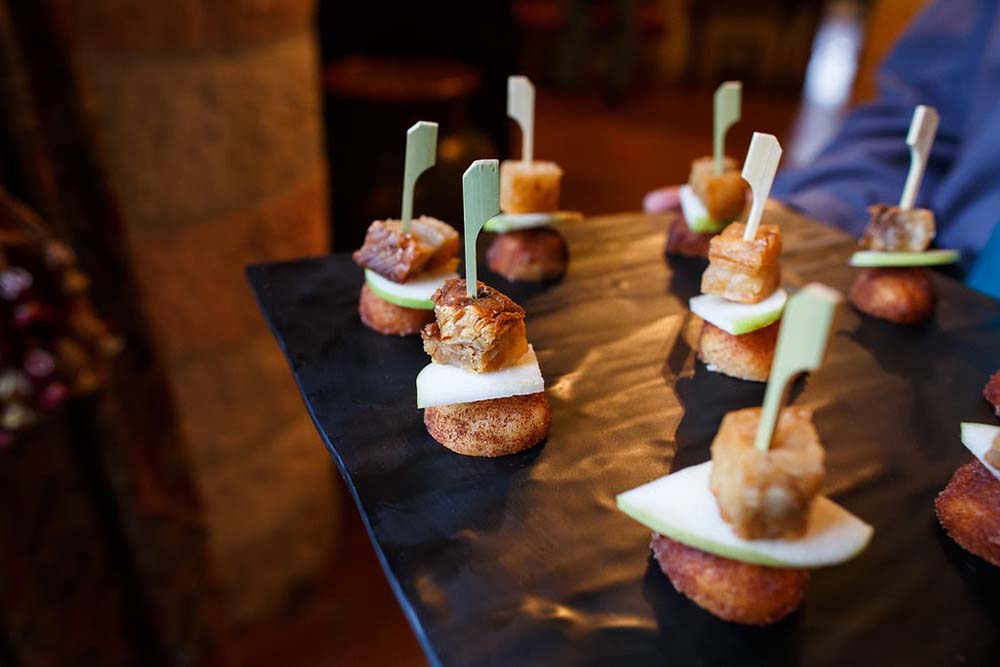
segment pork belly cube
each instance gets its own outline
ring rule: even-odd
[[[506,160],[500,164],[500,207],[503,212],[514,214],[544,212],[551,212],[559,209],[560,184],[563,170],[554,162],[540,161],[525,162],[520,160]]]
[[[933,212],[927,209],[917,209],[903,210],[896,206],[882,205],[869,206],[870,220],[859,245],[868,250],[898,252],[922,252],[929,247],[936,234],[935,220]]]
[[[713,157],[704,157],[693,161],[688,184],[703,203],[712,219],[721,222],[730,221],[740,216],[746,205],[747,184],[742,178],[735,161],[728,157],[724,158],[723,174],[719,177],[715,174]]]
[[[411,220],[410,233],[404,233],[401,220],[374,221],[368,228],[363,246],[352,255],[358,265],[371,270],[394,282],[403,283],[422,272],[442,267],[453,260],[458,250],[459,238],[457,231],[446,223],[427,215]]]
[[[777,225],[761,224],[754,241],[746,241],[742,239],[745,223],[733,223],[711,240],[709,250],[709,265],[703,274],[701,288],[703,293],[714,294],[735,302],[750,304],[757,303],[768,297],[778,288],[781,278],[779,259],[782,245],[780,232]]]
[[[453,365],[475,372],[490,372],[515,363],[528,351],[523,309],[510,298],[489,286],[479,282],[477,299],[467,297],[465,279],[450,279],[431,297],[435,304],[435,321],[425,326],[421,333],[425,350],[435,362]]]
[[[805,533],[812,504],[820,489],[824,478],[824,452],[811,419],[811,409],[791,407],[781,410],[770,449],[764,453],[753,446],[761,412],[761,408],[750,408],[727,413],[711,446],[712,460],[710,487],[716,498],[722,518],[730,524],[736,534],[745,539],[796,538]]]

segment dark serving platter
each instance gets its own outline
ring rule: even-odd
[[[816,424],[827,449],[826,493],[876,527],[869,550],[847,564],[813,572],[805,603],[795,615],[770,628],[747,628],[718,621],[675,592],[649,556],[649,531],[615,509],[615,494],[679,468],[709,459],[709,446],[724,412],[761,403],[764,387],[708,372],[685,341],[690,319],[685,300],[697,292],[703,261],[663,259],[664,218],[624,215],[589,219],[567,229],[573,259],[565,280],[549,285],[513,285],[488,274],[482,277],[526,307],[529,339],[538,353],[555,419],[547,443],[518,455],[494,460],[460,457],[433,442],[415,405],[414,376],[428,361],[417,339],[386,338],[362,327],[355,309],[362,276],[346,254],[250,267],[247,275],[271,327],[289,362],[315,424],[353,494],[385,573],[432,665],[501,665],[818,664],[893,665],[994,664],[1000,648],[1000,574],[953,544],[936,524],[933,497],[970,456],[958,440],[960,421],[995,421],[981,394],[985,381],[1000,363],[1000,303],[971,291],[947,276],[935,275],[940,301],[934,323],[904,328],[862,317],[846,306],[837,323],[824,367],[797,388],[795,402],[816,407]],[[845,266],[852,240],[812,221],[789,217],[781,221],[785,234],[784,283],[793,287],[818,280],[846,292],[857,270]]]

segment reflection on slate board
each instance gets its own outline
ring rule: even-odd
[[[775,627],[749,628],[720,622],[675,592],[649,556],[649,531],[615,509],[614,495],[678,468],[708,460],[710,443],[725,411],[760,404],[764,387],[708,372],[685,342],[686,300],[696,289],[703,262],[663,260],[663,219],[628,215],[589,219],[567,229],[572,255],[568,274],[560,283],[516,286],[488,273],[482,278],[526,307],[528,336],[538,355],[555,417],[547,443],[519,455],[493,460],[456,456],[430,439],[415,404],[414,376],[428,361],[417,338],[388,338],[363,328],[355,311],[362,275],[346,255],[250,267],[248,275],[259,302],[291,366],[316,425],[351,489],[388,578],[432,665],[843,664],[986,664],[1000,648],[999,572],[957,548],[936,524],[932,501],[956,468],[971,458],[958,439],[960,421],[994,421],[980,391],[1000,360],[1000,304],[939,275],[935,281],[941,298],[935,323],[907,328],[870,320],[844,307],[823,369],[798,387],[796,403],[816,407],[816,424],[827,449],[827,493],[877,528],[869,550],[848,564],[813,572],[803,608]],[[853,243],[839,233],[808,221],[782,219],[785,236],[784,283],[793,288],[817,279],[846,292],[856,271],[844,265]]]

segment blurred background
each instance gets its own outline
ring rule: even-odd
[[[283,360],[258,313],[242,274],[246,264],[355,249],[372,219],[398,216],[405,128],[421,118],[441,123],[438,165],[419,182],[416,209],[460,225],[460,174],[472,159],[515,155],[520,142],[505,114],[506,76],[526,73],[538,87],[535,153],[564,167],[562,206],[594,214],[637,210],[649,189],[686,180],[690,160],[711,151],[711,98],[716,85],[730,78],[744,81],[743,121],[729,133],[728,152],[741,161],[754,129],[779,135],[788,163],[808,161],[834,130],[847,107],[873,96],[875,66],[921,3],[917,0],[527,0],[411,3],[335,0],[0,0],[0,439],[0,664],[23,665],[419,665],[425,662],[376,562],[355,509],[307,416]]]

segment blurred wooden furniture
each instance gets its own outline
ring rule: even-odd
[[[778,0],[750,3],[733,0],[723,0],[710,3],[688,2],[688,13],[690,25],[689,73],[704,85],[713,85],[722,80],[735,78],[767,85],[797,86],[801,82],[808,59],[822,3],[815,0],[799,3],[789,3]]]
[[[927,0],[873,0],[870,5],[866,23],[865,38],[861,53],[852,97],[854,103],[861,103],[870,101],[876,97],[877,73],[882,61],[913,18],[927,4]]]
[[[446,58],[355,55],[328,62],[324,75],[327,98],[328,152],[335,177],[331,183],[334,247],[339,250],[354,250],[362,244],[366,229],[373,220],[399,216],[406,129],[418,120],[431,120],[440,124],[437,164],[422,176],[415,194],[415,212],[431,214],[461,229],[461,174],[473,159],[497,156],[497,149],[485,134],[470,123],[472,101],[483,83],[480,69]]]

